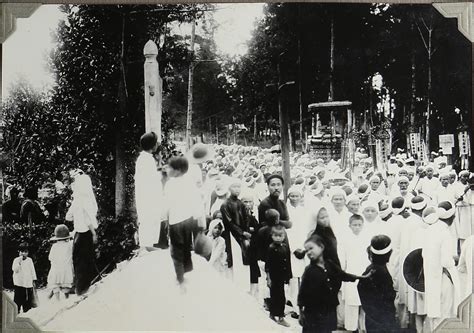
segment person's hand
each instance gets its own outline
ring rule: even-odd
[[[370,270],[368,273],[367,273],[359,277],[359,279],[366,279],[370,277],[375,273],[375,269]]]
[[[301,249],[296,249],[293,253],[297,259],[303,259],[306,253],[306,251]]]
[[[243,246],[244,248],[248,248],[250,245],[250,241],[248,239],[244,239],[243,242]]]
[[[252,235],[248,232],[244,231],[243,234],[243,235],[246,239],[250,239]]]
[[[93,243],[96,244],[97,244],[98,240],[96,232],[94,232],[92,236],[93,236]]]

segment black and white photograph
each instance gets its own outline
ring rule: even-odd
[[[3,330],[74,331],[295,332],[419,333],[472,331],[473,255],[474,228],[473,89],[474,4],[470,3],[434,4],[276,2],[268,3],[194,3],[146,4],[2,4],[0,149],[1,235]]]

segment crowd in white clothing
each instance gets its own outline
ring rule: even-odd
[[[444,161],[422,165],[405,154],[393,155],[384,170],[373,169],[372,160],[359,148],[356,153],[356,167],[352,170],[342,170],[340,161],[327,161],[297,152],[290,152],[291,184],[284,184],[288,187],[286,205],[291,227],[286,227],[286,235],[291,253],[292,276],[286,293],[296,317],[300,314],[296,306],[300,279],[308,263],[308,258],[302,259],[294,255],[295,250],[303,250],[306,239],[317,231],[319,226],[329,224],[337,241],[337,256],[343,271],[360,276],[370,264],[367,251],[375,235],[387,235],[391,240],[392,255],[387,266],[397,295],[395,301],[398,322],[401,328],[410,328],[419,332],[432,330],[442,319],[456,316],[457,306],[463,297],[472,292],[472,242],[474,195],[473,174],[465,170],[458,173]],[[179,218],[169,216],[169,223],[182,221],[187,215],[176,207],[183,207],[185,212],[192,208],[197,219],[205,218],[208,223],[198,223],[207,233],[213,244],[210,259],[214,267],[237,280],[240,273],[245,272],[242,276],[252,276],[252,263],[244,263],[258,228],[265,224],[259,213],[259,206],[269,195],[268,176],[281,174],[282,158],[280,154],[256,147],[209,145],[206,157],[198,160],[188,156],[191,163],[186,180],[171,197],[162,202],[175,207],[173,214],[184,215]],[[339,305],[337,311],[338,327],[351,331],[364,331],[364,314],[359,296],[356,282],[344,282],[339,295]],[[225,259],[229,246],[220,236],[225,230],[227,224],[222,222],[223,205],[234,195],[248,210],[248,216],[255,220],[255,224],[242,225],[242,240],[231,231],[233,264],[231,268]],[[404,271],[405,258],[417,248],[420,252],[424,262],[419,269],[424,272],[424,292],[416,291],[404,275]],[[258,259],[261,278],[257,284],[251,277],[250,290],[256,298],[268,298],[264,283],[265,269]],[[157,240],[155,222],[154,240],[146,240],[148,232],[140,233],[140,242],[148,246]],[[199,191],[199,196],[189,192],[186,181]],[[149,181],[148,177],[136,176],[137,183]],[[156,219],[156,214],[142,215],[138,218]],[[189,201],[197,199],[202,204],[195,205]],[[168,219],[162,213],[158,222]],[[236,253],[236,248],[243,254],[242,259]],[[284,200],[284,193],[280,193],[280,199]],[[195,212],[202,208],[202,215]],[[164,197],[168,193],[165,186]]]

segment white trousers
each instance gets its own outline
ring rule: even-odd
[[[357,331],[362,332],[366,331],[365,324],[365,314],[361,306],[353,305],[349,305],[345,304],[344,309],[344,328],[349,331]]]

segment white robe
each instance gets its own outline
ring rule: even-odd
[[[462,239],[466,239],[473,233],[474,207],[474,191],[469,190],[464,194],[466,185],[461,184],[463,183],[458,182],[458,183],[453,184],[453,188],[456,201],[456,215],[454,223],[456,228],[458,238]],[[462,196],[463,199],[459,201],[456,200]]]
[[[399,304],[404,304],[408,305],[409,287],[405,280],[403,276],[403,264],[407,255],[413,250],[412,245],[411,238],[414,232],[415,232],[421,228],[421,224],[424,224],[420,217],[412,213],[408,218],[404,219],[401,225],[400,232],[400,240],[398,280],[399,300]]]
[[[135,175],[135,195],[138,223],[138,234],[140,246],[152,246],[159,241],[161,223],[163,216],[163,188],[161,180],[161,174],[158,172],[155,160],[151,154],[146,152],[141,152],[136,162]]]
[[[443,201],[448,201],[454,205],[456,201],[455,197],[455,193],[453,188],[452,186],[444,187],[440,184],[434,198],[434,203],[438,204]]]
[[[422,192],[429,200],[428,199],[428,203],[430,206],[430,202],[436,200],[436,193],[440,184],[439,180],[438,179],[434,177],[430,179],[426,177],[425,177],[421,180],[420,181],[421,185],[418,186],[418,189],[422,191]]]
[[[286,230],[287,235],[291,252],[297,249],[304,249],[304,243],[308,237],[309,221],[308,215],[303,206],[294,207],[288,201],[287,208],[290,219],[292,222],[292,227]],[[296,258],[292,252],[291,254],[291,264],[293,276],[294,278],[301,277],[304,271],[306,264],[304,260]]]
[[[441,319],[448,318],[452,318],[456,316],[456,312],[460,297],[457,270],[455,269],[453,256],[455,252],[448,225],[441,221],[439,221],[429,227],[425,234],[426,240],[424,244],[422,252],[424,264],[425,292],[425,304],[428,317]],[[443,272],[443,268],[447,269],[451,276],[453,283],[450,282],[448,276]]]
[[[340,249],[340,244],[343,244],[345,242],[345,238],[351,231],[349,227],[349,220],[352,214],[348,211],[345,206],[340,213],[335,210],[332,206],[327,209],[329,215],[330,225],[335,235],[338,245],[338,252]]]
[[[361,275],[370,264],[368,257],[367,248],[370,244],[370,234],[362,230],[359,235],[352,234],[352,232],[346,236],[346,241],[342,247],[343,250],[339,256],[341,259],[341,265],[342,269],[351,274]],[[346,305],[356,306],[360,306],[361,304],[357,288],[358,281],[354,282],[343,282],[343,293]]]
[[[461,250],[460,261],[459,259],[458,269],[462,276],[464,283],[463,287],[461,289],[461,293],[462,299],[464,299],[473,293],[473,249],[474,235],[470,235],[465,241],[462,246]]]
[[[424,297],[424,293],[420,293],[409,287],[408,290],[408,311],[411,313],[415,313],[419,315],[425,315],[426,313]],[[428,229],[429,225],[423,222],[420,217],[416,216],[422,221],[412,232],[410,239],[410,252],[416,249],[422,249],[426,240],[426,230]]]

